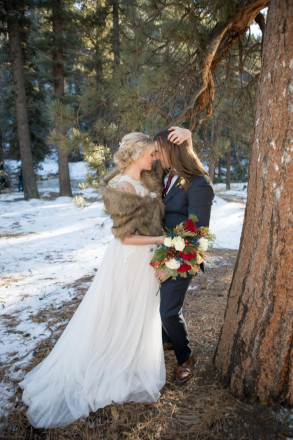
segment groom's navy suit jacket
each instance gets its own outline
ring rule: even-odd
[[[181,222],[186,220],[190,214],[195,214],[198,218],[197,226],[209,226],[211,208],[214,196],[214,192],[213,187],[208,177],[204,176],[195,176],[190,185],[189,189],[186,191],[178,185],[178,178],[175,182],[164,198],[165,210],[164,226],[167,226],[170,230]]]

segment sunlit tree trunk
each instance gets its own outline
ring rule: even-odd
[[[56,97],[60,99],[64,96],[64,85],[65,81],[64,76],[64,69],[63,65],[64,61],[63,52],[61,47],[62,45],[59,39],[62,37],[63,25],[63,21],[61,13],[62,9],[62,4],[61,0],[55,0],[53,10],[53,30],[56,40],[55,46],[53,50],[54,70],[54,89]],[[59,173],[59,178],[60,196],[67,196],[71,197],[72,195],[69,170],[68,157],[67,151],[66,153],[60,145],[57,145]],[[67,133],[60,133],[65,136]]]
[[[19,25],[16,6],[9,0],[5,0],[5,7],[7,16],[10,56],[12,68],[14,89],[16,114],[17,130],[19,147],[22,166],[24,190],[24,196],[26,200],[39,197],[33,166],[30,137],[25,87],[23,63],[22,57]]]
[[[247,396],[265,403],[277,401],[293,404],[293,219],[292,215],[293,197],[293,0],[274,0],[270,4],[264,43],[260,83],[257,106],[254,138],[250,162],[247,205],[239,252],[229,293],[224,323],[215,356],[215,364],[225,382],[234,394],[241,397]]]

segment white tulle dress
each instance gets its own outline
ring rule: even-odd
[[[113,403],[120,404],[126,402],[154,402],[160,397],[160,389],[165,385],[165,369],[161,335],[161,322],[159,312],[159,295],[156,295],[158,284],[154,276],[153,270],[149,265],[151,257],[150,246],[136,246],[122,245],[119,239],[113,239],[108,246],[96,275],[89,289],[65,330],[48,356],[26,376],[20,385],[23,389],[23,400],[29,407],[27,414],[30,424],[37,428],[46,428],[66,426],[81,417],[87,416],[89,412]],[[131,179],[126,175],[120,179],[131,181],[138,195],[145,196],[147,191],[140,182]]]

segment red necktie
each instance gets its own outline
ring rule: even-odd
[[[163,198],[165,197],[167,192],[169,188],[173,177],[174,177],[174,173],[172,172],[170,172],[168,178],[166,185],[162,192],[162,196]]]

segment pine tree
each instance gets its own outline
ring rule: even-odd
[[[62,17],[63,7],[62,0],[55,0],[52,4],[52,26],[54,38],[53,53],[54,91],[57,99],[62,100],[64,93],[65,79],[63,66],[64,62],[62,38],[63,30],[63,15]],[[67,152],[58,143],[57,145],[59,172],[59,178],[60,196],[67,196],[71,197],[72,195],[69,171],[68,158]],[[66,133],[58,123],[57,129],[61,137],[66,136]]]
[[[104,145],[106,154],[108,146],[118,146],[120,109],[117,103],[117,98],[112,93],[112,87],[113,83],[118,84],[120,80],[120,69],[118,69],[119,47],[120,43],[117,37],[117,32],[114,40],[113,24],[116,20],[116,27],[118,27],[117,18],[117,7],[118,3],[114,5],[110,2],[93,2],[85,1],[81,6],[78,22],[78,29],[84,43],[85,50],[82,57],[84,69],[83,82],[80,87],[79,94],[78,124],[75,128],[82,134],[83,140],[82,144],[86,157],[93,157],[92,152],[93,145],[99,147],[99,152]],[[96,166],[100,168],[100,157]],[[88,138],[92,142],[87,142]]]
[[[215,170],[218,164],[226,170],[226,186],[229,190],[230,180],[247,180],[247,175],[242,166],[243,162],[249,163],[249,153],[253,132],[255,108],[255,99],[258,83],[254,80],[259,76],[261,42],[250,36],[245,36],[227,54],[214,73],[214,79],[215,95],[212,114],[203,123],[198,135],[204,147],[200,153],[209,166],[210,174],[214,181]],[[217,181],[223,181],[223,176],[218,176]],[[229,170],[233,167],[232,176]]]
[[[36,13],[36,4],[31,0],[18,4],[18,14],[24,76],[30,137],[31,148],[32,152],[34,167],[48,154],[49,148],[46,142],[46,138],[48,134],[48,120],[46,112],[46,76],[42,70],[40,61],[41,53],[38,43],[38,36],[40,31],[39,18]],[[8,39],[6,35],[6,27],[4,26],[2,31],[1,40],[1,81],[2,85],[1,90],[1,105],[4,141],[7,146],[7,155],[11,158],[19,160],[20,156],[17,134],[15,109],[11,106],[11,102],[14,98],[11,64],[9,56],[9,46]],[[5,16],[2,16],[2,22],[5,26]]]
[[[293,191],[292,105],[293,91],[292,83],[293,57],[293,0],[284,3],[280,0],[276,0],[270,4],[263,48],[262,67],[256,114],[254,139],[251,154],[249,173],[247,204],[239,252],[229,292],[224,323],[215,357],[215,364],[222,378],[234,394],[241,397],[249,397],[267,404],[278,401],[292,405],[293,401],[292,374],[292,350],[293,308],[292,290],[293,282],[293,256],[292,252],[293,228],[292,215]]]
[[[117,69],[120,63],[120,31],[119,26],[120,28],[119,21],[119,1],[117,0],[111,0],[112,6],[113,27],[113,44],[114,64],[114,68]]]
[[[24,191],[24,199],[39,198],[34,172],[31,148],[28,116],[26,95],[24,79],[24,73],[22,55],[21,49],[20,30],[17,7],[13,0],[5,0],[4,4],[7,17],[7,23],[8,29],[10,54],[13,76],[15,99],[16,114],[18,138],[20,152],[22,164]]]

